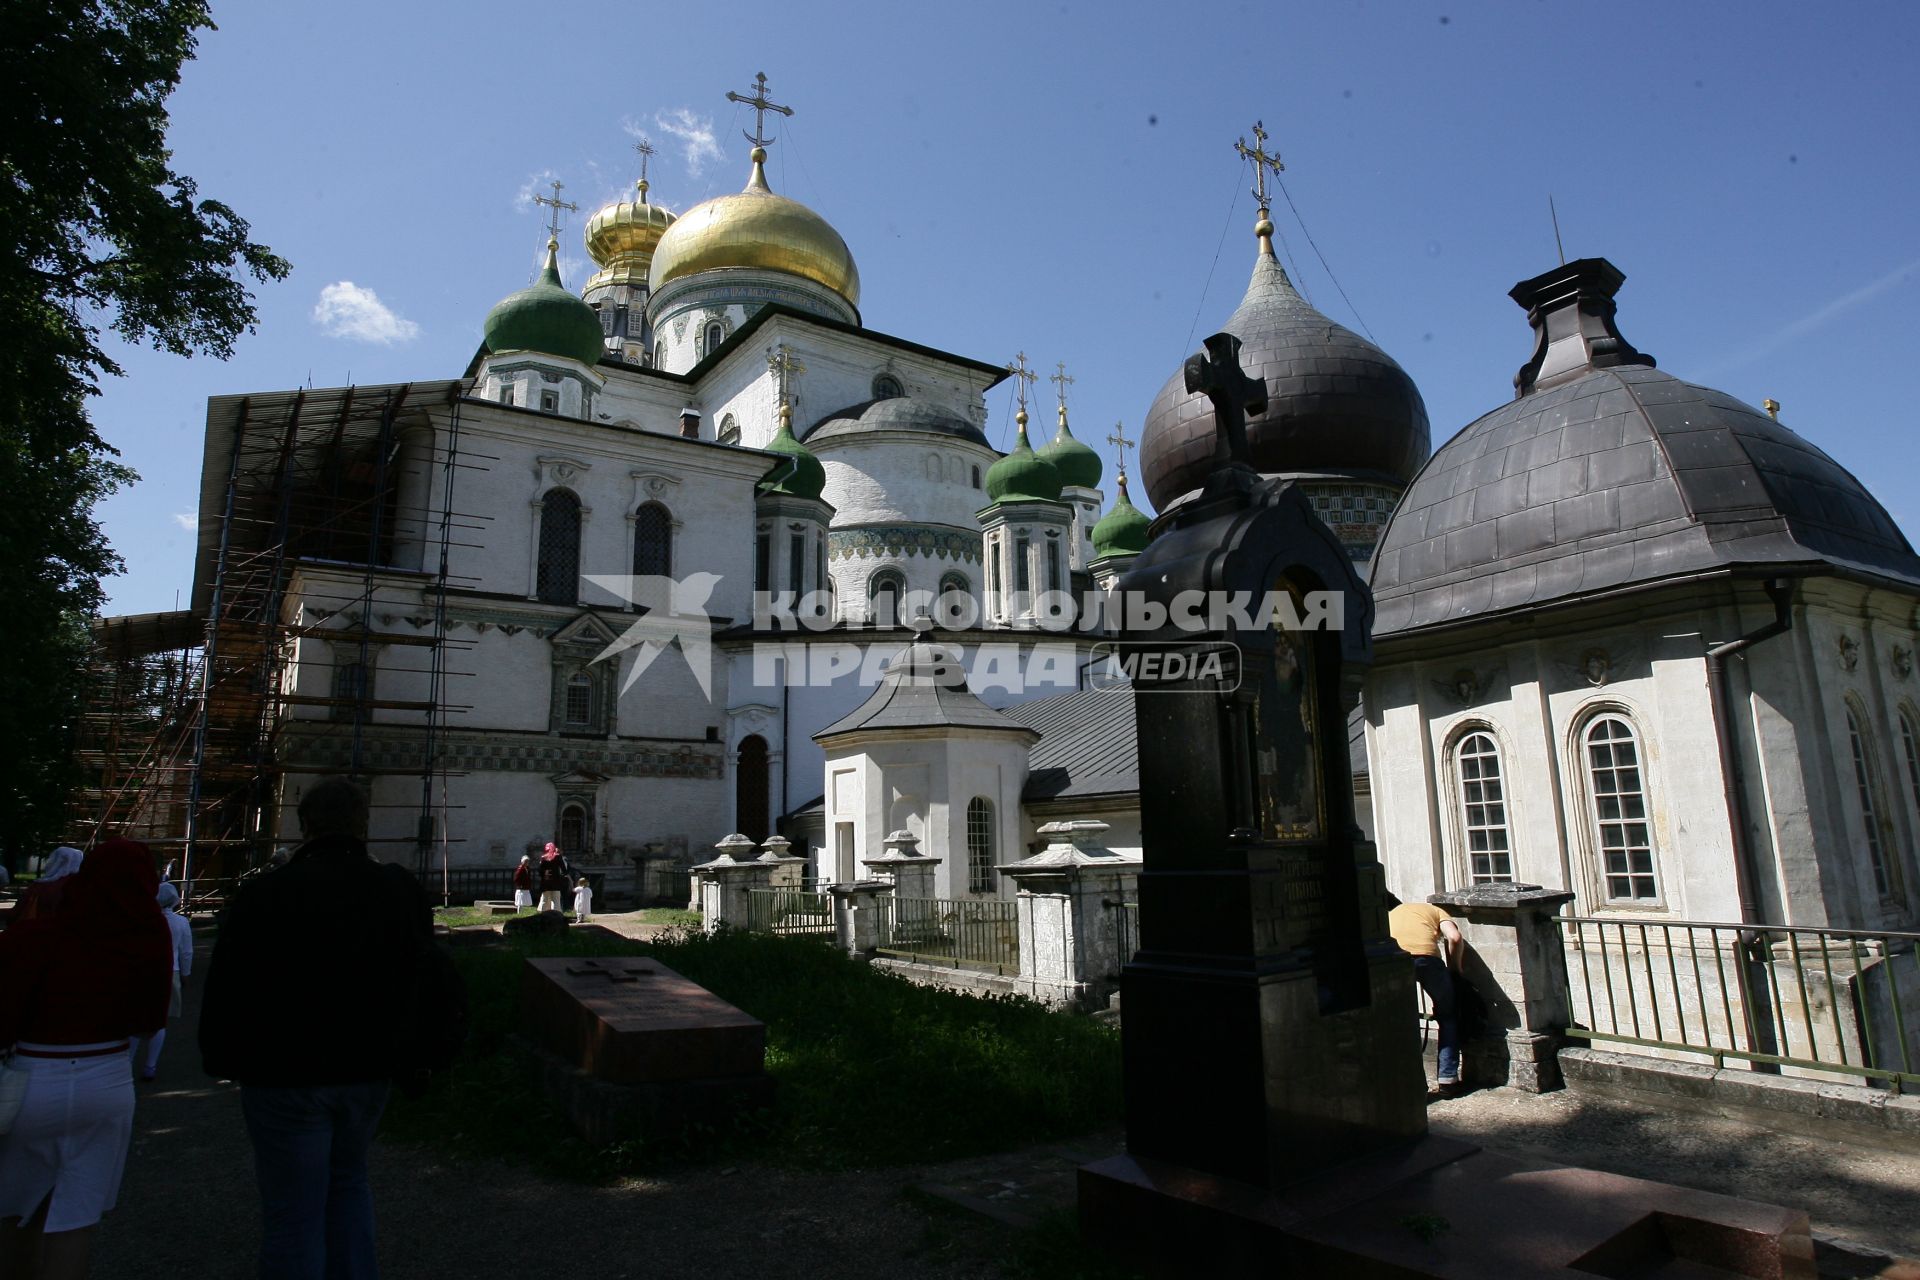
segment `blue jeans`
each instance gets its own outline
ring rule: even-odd
[[[260,1266],[261,1280],[377,1280],[372,1199],[367,1173],[367,1155],[390,1089],[387,1081],[316,1087],[242,1087],[242,1108],[254,1153],[263,1214],[263,1236]]]
[[[1416,980],[1428,996],[1437,1028],[1438,1051],[1437,1076],[1440,1083],[1456,1082],[1460,1079],[1459,1023],[1452,975],[1445,961],[1437,956],[1414,956],[1413,963]]]

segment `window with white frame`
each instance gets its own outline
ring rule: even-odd
[[[1607,714],[1596,717],[1584,729],[1582,738],[1596,850],[1600,860],[1601,883],[1606,900],[1616,902],[1646,902],[1659,898],[1652,835],[1652,827],[1640,745],[1634,727],[1621,715]]]
[[[670,576],[672,571],[672,518],[666,507],[659,503],[650,501],[642,505],[635,513],[633,575],[638,576]]]
[[[1886,828],[1887,811],[1877,764],[1863,727],[1861,714],[1849,698],[1846,708],[1846,719],[1853,770],[1861,812],[1867,853],[1876,891],[1882,899],[1898,898],[1900,888],[1893,869],[1890,830]]]
[[[1459,793],[1462,839],[1469,882],[1475,884],[1513,881],[1512,849],[1501,759],[1498,746],[1491,734],[1477,730],[1461,738],[1454,749],[1454,764]]]
[[[571,728],[592,728],[595,721],[595,682],[592,676],[584,672],[577,672],[568,678],[565,688],[564,707],[564,723]]]
[[[884,625],[890,625],[899,620],[901,602],[906,592],[906,582],[901,574],[893,570],[883,570],[873,574],[869,581],[869,618]]]
[[[573,605],[578,599],[582,513],[580,499],[568,489],[556,488],[546,494],[541,505],[536,595],[541,602]]]
[[[969,891],[973,893],[992,893],[995,887],[995,858],[994,805],[986,797],[975,797],[969,803],[967,810],[967,837]]]

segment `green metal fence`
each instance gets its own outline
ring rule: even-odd
[[[1623,1045],[1675,1055],[1703,1055],[1720,1067],[1730,1060],[1751,1063],[1756,1071],[1877,1082],[1896,1091],[1920,1085],[1920,933],[1565,916],[1557,919],[1566,953],[1570,1018],[1568,1037],[1595,1043]]]
[[[899,959],[1014,975],[1019,969],[1016,903],[994,899],[952,899],[918,898],[881,894],[874,902],[879,916],[879,953]]]
[[[835,933],[831,895],[802,889],[775,888],[749,890],[747,928],[752,931],[788,936],[812,936],[831,941]]]

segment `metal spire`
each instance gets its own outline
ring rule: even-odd
[[[1118,457],[1118,473],[1123,484],[1126,471],[1126,451],[1137,447],[1125,434],[1123,422],[1116,422],[1115,431],[1106,437],[1107,442],[1115,447]]]
[[[648,172],[648,166],[650,158],[656,152],[650,141],[643,137],[634,144],[634,149],[641,157],[641,172],[637,187],[643,202],[649,189]]]
[[[1006,367],[1007,372],[1016,380],[1018,407],[1016,421],[1023,430],[1027,419],[1027,394],[1029,385],[1037,381],[1038,377],[1037,373],[1028,367],[1026,353],[1020,352]]]
[[[754,133],[744,135],[757,149],[764,150],[771,140],[763,136],[765,112],[772,111],[791,118],[794,113],[791,107],[773,103],[765,94],[767,79],[763,71],[756,74],[753,95],[743,95],[729,90],[726,96],[729,100],[751,106],[756,111],[756,124]]]
[[[1067,403],[1067,387],[1075,382],[1074,378],[1066,374],[1064,362],[1057,362],[1055,375],[1051,375],[1048,380],[1056,385],[1057,389],[1059,409],[1062,422],[1065,422]]]
[[[1252,129],[1256,141],[1254,147],[1249,147],[1243,137],[1237,140],[1235,147],[1236,153],[1254,164],[1255,184],[1251,191],[1258,203],[1259,215],[1255,230],[1263,252],[1273,255],[1271,239],[1274,230],[1270,214],[1271,207],[1267,187],[1267,175],[1270,170],[1276,177],[1285,167],[1276,152],[1271,154],[1265,149],[1268,137],[1261,121],[1256,121]]]

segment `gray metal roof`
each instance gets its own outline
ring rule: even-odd
[[[917,641],[895,655],[876,691],[851,714],[812,735],[816,742],[858,731],[951,727],[1004,731],[1030,735],[1032,731],[987,706],[967,687],[965,671],[954,649]]]
[[[813,425],[803,437],[803,442],[814,447],[824,441],[881,430],[912,431],[959,439],[990,448],[985,437],[976,426],[949,410],[908,396],[897,396],[866,401],[837,410]]]
[[[1007,709],[1004,716],[1039,733],[1040,739],[1029,752],[1029,773],[1022,800],[1033,801],[1075,796],[1138,792],[1138,751],[1133,692],[1130,685],[1077,691],[1019,703]]]
[[[1685,382],[1653,367],[1592,368],[1571,381],[1523,396],[1473,423],[1435,453],[1404,495],[1378,546],[1370,574],[1378,637],[1713,571],[1850,569],[1920,587],[1920,560],[1882,505],[1845,469],[1791,430],[1730,396]]]

